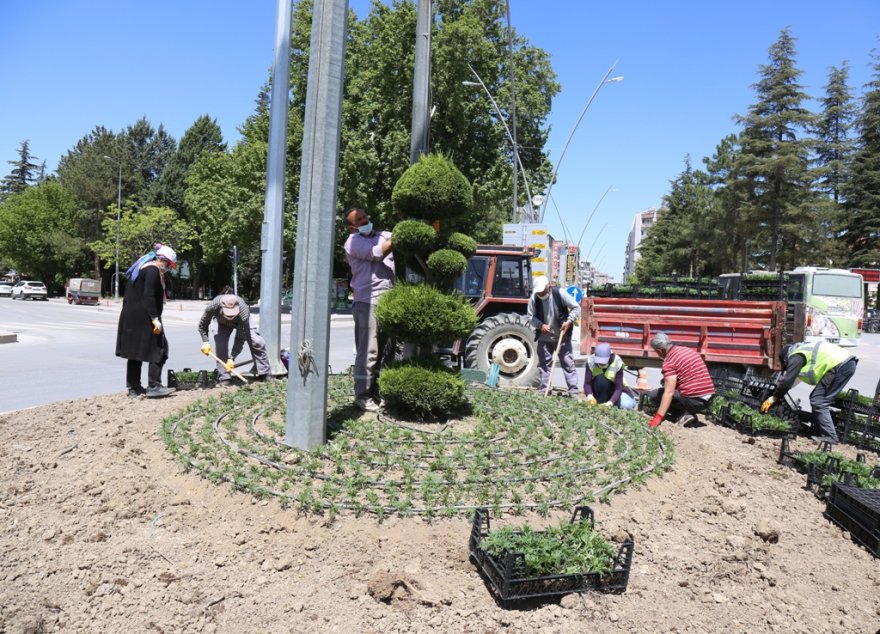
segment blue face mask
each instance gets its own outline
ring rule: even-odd
[[[373,223],[369,222],[368,224],[358,227],[358,231],[361,235],[366,236],[373,232]]]

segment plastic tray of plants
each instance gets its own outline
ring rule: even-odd
[[[543,531],[534,531],[529,526],[507,527],[492,531],[488,508],[476,509],[469,544],[470,556],[484,576],[492,592],[504,607],[524,601],[548,600],[566,594],[591,591],[608,592],[625,592],[632,563],[634,544],[631,535],[617,548],[595,531],[593,510],[588,506],[577,506],[570,521]]]
[[[774,406],[775,410],[771,410],[772,413],[762,414],[757,409],[739,401],[726,401],[722,398],[716,396],[711,407],[717,408],[718,414],[713,415],[716,421],[723,425],[752,436],[758,435],[778,438],[783,437],[791,437],[798,433],[800,426],[800,420],[781,407]],[[783,401],[776,405],[784,405]]]
[[[838,395],[835,400],[834,405],[843,412],[851,411],[853,413],[868,416],[880,417],[880,401],[878,401],[878,395],[871,397],[865,395],[861,395],[857,389],[850,389],[845,393]]]
[[[834,484],[828,497],[825,516],[846,531],[876,557],[880,557],[880,489],[865,489],[843,484]]]
[[[807,476],[806,489],[813,489],[818,497],[825,498],[831,487],[838,482],[865,489],[880,489],[880,465],[868,465],[865,453],[858,453],[854,461],[841,453],[832,451],[830,443],[822,442],[817,449],[806,451],[791,451],[790,440],[786,438],[781,441],[778,463],[795,469]]]
[[[175,388],[179,390],[189,390],[214,387],[217,381],[217,374],[216,370],[209,372],[206,370],[194,371],[189,368],[185,368],[182,370],[176,371],[172,369],[167,370],[167,386]]]

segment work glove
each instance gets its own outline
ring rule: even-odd
[[[211,346],[208,342],[204,342],[201,346],[200,350],[203,354],[207,356],[211,354],[212,350]]]
[[[602,404],[602,405],[606,407],[610,407],[614,405],[613,404],[610,400]]]
[[[224,365],[225,369],[227,372],[231,372],[234,370],[235,366],[234,362],[232,359],[228,359],[226,363]]]
[[[162,325],[159,319],[152,319],[152,328],[153,334],[157,335],[161,334],[162,330]]]
[[[775,397],[771,396],[761,404],[760,408],[760,412],[766,414],[771,408],[775,402]]]
[[[649,427],[653,429],[657,427],[661,422],[663,418],[663,416],[658,413],[659,414],[655,414],[649,423]]]
[[[596,405],[597,401],[594,395],[590,394],[592,395],[587,396],[586,399],[588,405]]]

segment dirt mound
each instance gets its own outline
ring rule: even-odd
[[[804,476],[776,464],[779,441],[750,439],[716,426],[667,429],[676,444],[677,462],[670,472],[595,508],[598,530],[610,536],[631,532],[636,548],[628,590],[622,595],[570,595],[559,602],[523,610],[500,609],[467,556],[468,519],[387,518],[381,525],[372,516],[306,517],[273,501],[259,500],[184,472],[173,462],[160,436],[162,417],[204,395],[187,391],[163,400],[128,399],[122,394],[61,403],[5,415],[0,421],[0,632],[78,631],[233,632],[283,631],[406,632],[439,631],[584,632],[585,621],[601,632],[876,632],[880,624],[880,563],[822,516],[823,504],[803,488]],[[561,512],[546,520],[535,516],[493,519],[493,525],[532,523],[540,527],[569,517]]]

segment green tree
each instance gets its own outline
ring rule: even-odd
[[[21,192],[33,184],[40,173],[40,168],[34,161],[39,160],[30,154],[29,144],[29,140],[25,140],[20,143],[18,153],[18,159],[13,161],[7,161],[12,167],[10,174],[6,175],[0,185],[0,195],[4,196]]]
[[[195,233],[186,221],[179,218],[173,209],[162,207],[148,207],[137,211],[131,208],[123,209],[118,226],[119,232],[119,248],[120,270],[125,271],[135,260],[148,251],[158,242],[171,246],[178,253],[179,259],[191,249],[195,238]],[[105,211],[102,223],[105,237],[89,245],[105,263],[105,268],[110,269],[115,263],[117,243],[116,239],[117,223],[116,209],[114,204]]]
[[[0,206],[0,251],[6,260],[11,261],[20,273],[30,275],[59,290],[68,277],[80,275],[88,266],[87,248],[82,239],[77,238],[77,227],[81,220],[81,209],[74,195],[57,182],[48,181],[11,196]]]
[[[849,259],[852,266],[877,267],[880,262],[880,52],[872,50],[873,68],[872,79],[866,86],[861,110],[856,121],[856,149],[851,168],[851,177],[846,190],[846,200],[844,204],[846,213],[844,238],[849,250]]]
[[[169,160],[176,150],[176,141],[168,134],[162,124],[155,130],[146,118],[141,118],[118,136],[119,150],[114,154],[118,157],[120,153],[126,158],[125,163],[128,169],[130,195],[143,207],[150,199],[150,192]]]
[[[706,184],[713,190],[715,199],[710,251],[713,252],[719,273],[732,272],[739,270],[745,261],[748,241],[754,236],[746,219],[750,187],[739,170],[741,163],[739,159],[740,146],[736,135],[731,134],[721,140],[712,156],[702,160],[706,168]]]
[[[201,115],[183,135],[175,152],[171,155],[150,192],[149,200],[151,204],[169,207],[177,211],[181,217],[186,218],[190,215],[185,203],[186,181],[191,166],[205,153],[226,151],[226,147],[220,128],[216,121],[207,115]]]
[[[802,72],[795,67],[795,40],[787,28],[769,50],[769,63],[760,67],[760,80],[755,85],[758,101],[749,108],[748,115],[736,117],[744,127],[741,137],[740,168],[749,181],[751,206],[748,221],[761,229],[752,242],[751,249],[755,263],[773,270],[796,265],[809,260],[811,254],[807,237],[816,226],[814,198],[811,187],[812,177],[809,167],[811,141],[805,134],[814,121],[814,115],[801,105],[809,98],[797,81]]]
[[[706,175],[692,169],[689,157],[685,160],[685,170],[672,183],[671,193],[665,198],[666,210],[649,230],[639,247],[640,257],[636,266],[637,277],[644,278],[656,275],[676,273],[689,276],[717,274],[721,272],[712,249],[712,240],[708,238],[712,235],[716,217],[714,193],[706,183]]]

